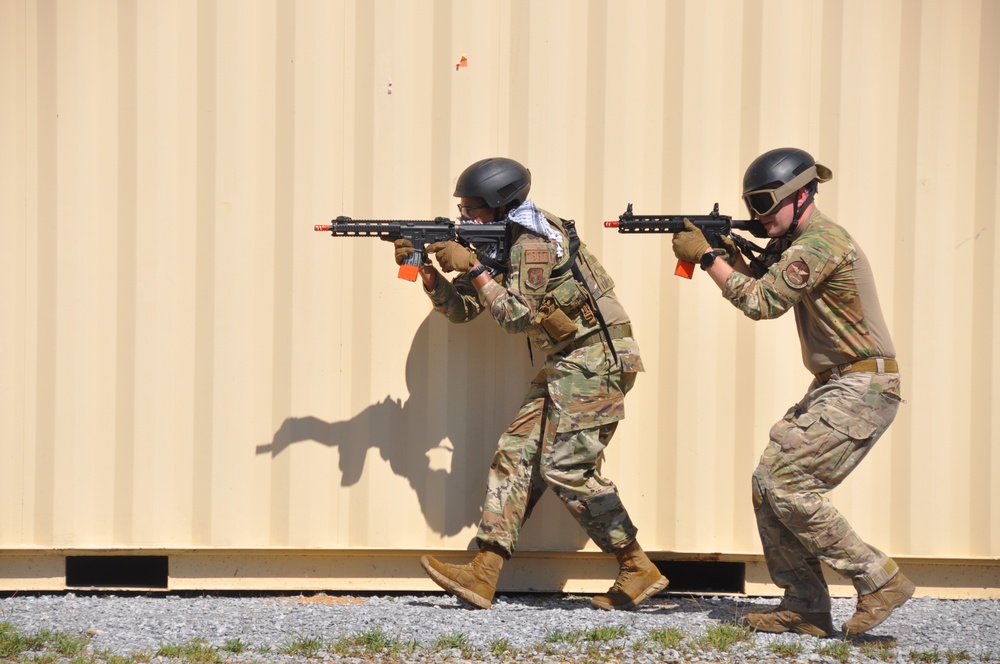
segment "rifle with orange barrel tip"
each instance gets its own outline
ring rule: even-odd
[[[605,221],[604,228],[617,228],[619,233],[676,233],[685,231],[684,222],[685,218],[702,231],[712,248],[722,248],[721,236],[730,236],[736,245],[752,264],[761,260],[753,254],[766,253],[765,249],[737,235],[732,235],[731,230],[745,230],[759,238],[766,238],[768,234],[759,220],[733,220],[731,216],[720,215],[718,202],[714,206],[713,211],[707,215],[633,215],[633,204],[629,203],[626,210],[617,221]],[[690,279],[693,275],[694,263],[679,260],[675,269],[675,275]]]
[[[314,225],[314,230],[320,232],[330,232],[333,237],[378,237],[392,242],[403,237],[411,241],[414,251],[399,268],[398,278],[413,281],[417,279],[419,268],[425,263],[425,245],[446,241],[455,241],[476,251],[479,260],[493,276],[507,271],[506,262],[511,243],[509,227],[505,221],[485,223],[460,223],[440,216],[432,220],[357,220],[344,216],[339,216],[329,224]]]

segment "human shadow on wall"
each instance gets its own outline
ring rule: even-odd
[[[405,477],[417,496],[428,526],[441,535],[452,536],[469,526],[478,524],[488,471],[499,437],[516,413],[530,382],[539,369],[537,355],[534,368],[529,361],[526,337],[504,333],[489,316],[482,316],[469,323],[455,325],[433,312],[418,327],[407,354],[405,376],[408,398],[404,401],[388,396],[347,420],[328,422],[314,416],[287,417],[268,444],[258,445],[256,453],[276,456],[294,444],[311,441],[338,448],[342,486],[352,486],[361,479],[369,450],[375,448],[397,476]],[[563,545],[578,548],[588,540],[583,530],[576,527]],[[395,364],[371,374],[375,386],[381,373],[399,370]],[[450,456],[450,468],[440,468],[440,459]],[[555,500],[545,497],[543,503]]]

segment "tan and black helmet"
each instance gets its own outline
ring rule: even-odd
[[[743,180],[743,199],[751,215],[764,216],[773,212],[784,198],[803,187],[809,187],[811,196],[815,194],[817,184],[832,179],[832,171],[824,165],[817,163],[809,153],[797,148],[777,148],[764,153],[755,159],[746,170]]]

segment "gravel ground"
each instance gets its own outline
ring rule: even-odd
[[[36,634],[42,630],[88,636],[88,651],[106,660],[120,654],[141,662],[143,652],[160,662],[171,657],[164,647],[203,643],[218,649],[219,661],[247,662],[334,661],[352,662],[382,660],[425,662],[453,661],[822,662],[952,662],[957,661],[1000,662],[1000,600],[939,600],[916,596],[872,632],[849,641],[792,635],[751,634],[748,639],[727,646],[711,639],[713,631],[754,608],[772,605],[775,599],[726,596],[698,596],[664,593],[629,612],[607,612],[591,609],[588,596],[560,594],[498,595],[490,611],[474,610],[446,594],[390,595],[143,595],[67,594],[14,595],[0,598],[0,621],[13,625],[22,634]],[[854,600],[834,599],[833,618],[838,626],[853,613]],[[378,637],[398,646],[390,652],[377,650]],[[684,635],[679,644],[668,642],[670,633]],[[343,647],[354,638],[353,649]]]

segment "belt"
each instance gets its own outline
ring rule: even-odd
[[[852,373],[861,372],[890,373],[898,373],[898,364],[896,360],[891,358],[868,358],[851,363],[848,363],[835,366],[815,376],[820,383],[824,383],[834,376],[841,376]]]
[[[567,354],[575,350],[604,341],[604,333],[599,327],[598,329],[572,341],[559,351],[561,354]],[[632,329],[630,323],[622,323],[608,326],[609,337],[613,340],[632,336]]]

